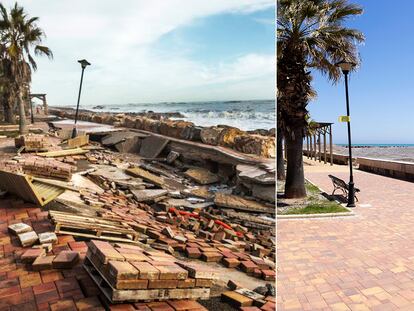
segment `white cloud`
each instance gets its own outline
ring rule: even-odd
[[[207,65],[187,58],[177,53],[155,52],[151,45],[161,39],[163,35],[205,17],[216,14],[231,12],[245,14],[275,6],[274,1],[264,0],[133,0],[113,1],[91,0],[52,1],[47,0],[28,0],[19,2],[31,16],[40,16],[39,24],[48,36],[45,42],[53,51],[56,58],[51,62],[46,59],[39,59],[39,70],[34,74],[32,92],[47,92],[50,105],[73,105],[76,99],[80,73],[80,67],[76,60],[82,58],[88,59],[93,66],[86,68],[82,103],[89,105],[170,100],[206,100],[238,98],[272,98],[274,90],[274,55],[261,55],[253,52],[239,57],[227,63],[219,63]],[[13,6],[14,0],[3,1],[6,6]],[[243,85],[244,90],[238,90],[238,85]]]

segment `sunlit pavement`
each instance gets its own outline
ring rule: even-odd
[[[355,170],[355,186],[361,189],[358,205],[354,210],[357,216],[322,219],[278,220],[278,310],[414,310],[414,183],[399,180]],[[333,186],[327,174],[332,174],[348,182],[349,174],[345,166],[318,165],[305,167],[305,174],[307,178],[327,192],[331,193]]]

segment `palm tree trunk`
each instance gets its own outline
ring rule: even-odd
[[[306,191],[304,185],[304,181],[303,158],[302,154],[303,150],[303,128],[299,127],[294,129],[294,131],[286,135],[287,149],[287,173],[285,187],[285,198],[302,198],[306,196]]]
[[[12,108],[9,102],[3,104],[4,114],[4,120],[6,123],[15,124],[16,122],[15,116],[13,110],[13,106]]]
[[[18,94],[18,98],[19,116],[19,132],[21,135],[27,133],[26,116],[25,111],[25,103],[23,99],[21,91],[19,91]]]
[[[279,129],[277,132],[277,157],[276,155],[277,161],[277,180],[285,180],[286,176],[285,171],[284,161],[283,152],[283,136],[281,131]]]

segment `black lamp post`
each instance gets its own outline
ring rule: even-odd
[[[348,141],[349,157],[349,161],[350,175],[348,187],[349,187],[348,192],[348,200],[347,207],[355,207],[355,194],[353,178],[352,152],[351,139],[350,116],[349,102],[348,87],[348,75],[350,71],[356,64],[351,62],[343,61],[336,64],[336,65],[341,68],[345,78],[346,101],[347,117]]]
[[[75,138],[77,135],[76,123],[77,123],[78,114],[80,99],[82,86],[83,80],[83,76],[85,68],[89,65],[91,65],[87,60],[83,59],[77,61],[81,64],[82,70],[80,84],[78,96],[77,105],[75,116],[74,127],[72,133],[72,138]]]

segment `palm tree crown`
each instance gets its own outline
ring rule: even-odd
[[[45,55],[52,59],[53,55],[50,49],[42,44],[42,41],[45,36],[43,30],[37,26],[38,17],[29,17],[22,8],[17,3],[10,9],[10,13],[0,2],[0,64],[2,67],[2,78],[0,82],[4,85],[7,85],[8,94],[4,94],[9,97],[9,103],[5,105],[10,113],[10,106],[14,106],[11,102],[16,100],[19,104],[20,130],[21,133],[25,131],[25,119],[23,97],[24,88],[27,88],[31,80],[31,70],[37,70],[37,65],[33,56],[36,55]]]
[[[284,135],[287,145],[287,169],[285,191],[285,197],[304,197],[306,193],[304,186],[304,180],[302,154],[303,141],[302,140],[308,125],[308,115],[307,106],[311,97],[317,95],[311,86],[311,69],[317,69],[335,83],[339,80],[341,73],[336,63],[343,60],[356,63],[360,62],[356,48],[357,44],[364,41],[364,36],[360,31],[346,27],[342,24],[349,17],[362,14],[362,9],[358,6],[350,3],[346,0],[278,0],[277,29],[277,89],[278,131]]]

